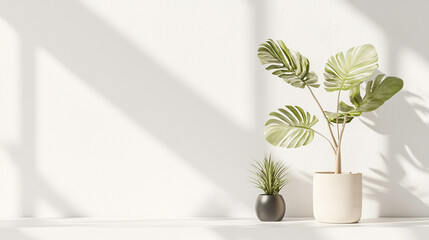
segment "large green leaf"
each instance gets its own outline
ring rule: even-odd
[[[345,118],[346,115],[346,123],[348,123],[352,121],[354,117],[362,115],[360,114],[362,113],[358,111],[344,112],[337,112],[339,113],[333,112],[325,111],[325,114],[330,123],[337,123],[337,117],[338,119],[338,123],[340,123],[342,124]]]
[[[350,99],[355,107],[353,107],[341,101],[339,105],[339,110],[342,112],[337,112],[339,113],[324,111],[329,121],[336,124],[338,117],[338,123],[343,123],[344,119],[344,115],[348,117],[346,123],[348,123],[355,117],[360,116],[362,112],[367,112],[375,110],[379,107],[386,101],[402,89],[403,85],[403,81],[396,77],[388,77],[384,78],[384,74],[381,74],[376,77],[374,81],[368,81],[366,87],[366,91],[364,98],[361,97],[360,92],[360,85],[350,90]]]
[[[265,70],[273,70],[271,73],[281,78],[286,82],[296,87],[301,88],[308,86],[317,88],[320,84],[317,84],[318,79],[317,75],[313,72],[309,72],[310,65],[308,59],[302,55],[298,52],[287,48],[283,41],[279,40],[276,42],[271,39],[269,39],[258,48],[258,56],[262,64],[268,64]]]
[[[349,97],[352,104],[356,107],[357,107],[361,104],[362,100],[362,98],[360,94],[360,88],[361,84],[360,84],[350,89],[349,93]]]
[[[266,122],[265,135],[266,140],[271,144],[275,146],[279,146],[289,148],[295,148],[303,146],[309,144],[313,140],[314,136],[314,130],[310,127],[313,127],[319,120],[313,115],[312,117],[308,112],[304,112],[302,108],[295,106],[286,105],[285,109],[280,108],[277,112],[273,112],[269,115],[273,117]]]
[[[342,101],[340,101],[339,104],[339,110],[343,112],[349,112],[355,109],[354,108],[354,107],[351,106],[347,104]]]
[[[402,89],[403,85],[403,80],[399,78],[391,76],[384,78],[385,74],[381,74],[376,77],[374,81],[368,81],[366,87],[366,91],[365,95],[360,104],[358,104],[356,110],[358,111],[365,112],[374,111],[383,104],[394,95]]]
[[[377,63],[378,59],[377,53],[374,47],[369,44],[359,46],[349,49],[346,53],[342,52],[338,53],[330,58],[326,64],[324,76],[325,76],[325,83],[324,81],[325,89],[330,92],[341,90],[349,90],[370,78],[378,67]]]

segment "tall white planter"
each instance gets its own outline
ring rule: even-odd
[[[361,217],[362,207],[362,173],[349,173],[335,174],[332,172],[318,172],[314,174],[313,183],[313,210],[315,219],[319,222],[326,223],[355,223],[359,221]]]

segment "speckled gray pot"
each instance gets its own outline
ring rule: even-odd
[[[270,195],[260,194],[257,199],[256,202],[255,207],[257,216],[259,220],[264,221],[280,221],[284,218],[286,208],[284,199],[283,199],[282,195],[279,194],[275,195]]]

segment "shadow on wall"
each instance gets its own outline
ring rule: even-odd
[[[390,100],[377,111],[366,116],[365,124],[372,129],[377,132],[388,137],[388,152],[381,156],[386,167],[386,172],[375,169],[370,169],[378,176],[375,178],[370,178],[366,177],[365,181],[368,182],[367,189],[369,190],[368,197],[375,200],[379,203],[379,216],[429,216],[429,206],[421,200],[429,197],[429,192],[421,193],[416,196],[416,189],[402,184],[406,180],[408,174],[419,175],[428,178],[429,172],[429,149],[427,144],[429,141],[429,125],[421,120],[417,113],[418,112],[425,115],[429,115],[429,108],[425,105],[420,97],[406,91],[402,91]]]
[[[381,156],[387,167],[387,172],[372,170],[378,177],[373,179],[365,178],[368,183],[369,197],[379,202],[379,216],[429,216],[429,203],[421,200],[429,197],[429,192],[422,192],[416,195],[416,189],[401,185],[401,181],[404,181],[410,172],[406,172],[404,165],[412,166],[417,173],[428,178],[429,174],[429,125],[418,116],[417,111],[424,115],[429,115],[429,109],[422,99],[412,92],[402,91],[374,113],[366,117],[374,124],[367,124],[371,129],[389,137],[389,153]],[[348,2],[370,18],[384,30],[390,46],[390,70],[393,75],[398,75],[396,71],[401,61],[397,53],[404,47],[414,49],[421,56],[427,60],[429,59],[429,33],[427,29],[427,23],[429,19],[427,12],[429,8],[427,1],[419,0],[414,0],[407,2],[382,0],[378,1],[362,0],[364,1],[350,1]],[[407,79],[403,79],[406,87]]]
[[[36,137],[37,132],[35,127],[38,119],[36,109],[37,101],[37,97],[35,77],[35,46],[33,42],[30,42],[26,39],[22,39],[21,56],[21,69],[23,69],[21,77],[21,91],[22,97],[20,109],[22,117],[20,131],[21,136],[17,139],[21,139],[20,145],[14,145],[8,146],[9,154],[15,162],[19,171],[21,182],[20,196],[21,214],[22,217],[30,217],[35,216],[36,206],[38,200],[43,199],[58,211],[66,216],[81,216],[80,211],[73,206],[53,189],[49,183],[45,181],[43,177],[38,174],[36,170],[36,146]]]
[[[312,175],[304,172],[292,171],[290,179],[291,179],[290,184],[286,185],[282,193],[285,199],[286,205],[286,216],[308,216],[313,217],[313,201],[312,203],[313,190],[312,185],[313,179]]]
[[[427,59],[429,59],[429,33],[427,30],[427,24],[429,21],[429,15],[427,14],[429,7],[428,2],[423,0],[399,1],[380,0],[378,1],[365,0],[355,1],[350,0],[347,2],[369,17],[385,31],[387,40],[391,46],[391,58],[394,58],[401,46],[406,46],[415,49],[419,54]],[[393,59],[393,61],[397,61],[399,59]]]
[[[78,2],[69,0],[59,2],[55,1],[42,0],[37,2],[17,1],[0,1],[0,16],[15,28],[29,47],[39,46],[43,48],[61,62],[124,113],[149,132],[206,176],[236,199],[251,205],[254,199],[251,191],[239,184],[233,184],[239,175],[246,182],[248,173],[249,153],[263,147],[263,130],[248,132],[230,120],[185,86],[166,70],[147,57],[139,48],[122,36]],[[31,112],[23,126],[25,143],[15,149],[15,157],[22,172],[23,183],[23,201],[24,216],[34,216],[34,200],[40,197],[49,198],[54,196],[59,199],[46,184],[40,180],[35,168],[36,134],[35,124],[36,120],[34,76],[28,73],[22,81],[25,89],[34,91],[28,94],[34,98],[26,100],[27,106],[22,106],[25,113]],[[83,216],[64,201],[48,200],[48,202],[55,202],[61,212],[66,216]],[[261,115],[259,111],[263,105],[263,97],[258,95],[255,102],[257,116]],[[34,73],[34,62],[23,64],[22,72]],[[25,86],[29,81],[32,87]],[[42,195],[43,191],[51,194]],[[262,127],[263,123],[255,124]]]
[[[36,1],[0,1],[0,16],[14,27],[23,38],[23,92],[26,97],[23,102],[22,111],[25,118],[23,122],[23,142],[21,146],[14,147],[11,152],[22,172],[22,180],[23,216],[33,216],[35,200],[42,197],[54,206],[65,216],[84,216],[51,188],[36,172],[36,134],[36,94],[34,72],[34,46],[42,47],[113,104],[176,153],[236,199],[252,206],[255,198],[248,185],[230,184],[237,181],[237,175],[246,181],[249,158],[249,153],[263,147],[262,130],[245,131],[185,86],[165,69],[146,56],[140,49],[75,0],[55,1],[44,0]],[[405,205],[410,206],[414,215],[429,215],[427,206],[417,197],[398,183],[406,174],[402,168],[401,158],[405,158],[419,170],[427,173],[429,149],[424,145],[428,140],[428,127],[415,112],[416,110],[427,113],[428,109],[423,105],[410,104],[405,99],[413,93],[401,93],[378,111],[380,119],[375,114],[367,117],[376,124],[370,128],[383,134],[390,134],[390,151],[385,158],[390,171],[386,173],[378,173],[383,180],[366,179],[386,190],[372,189],[370,196],[380,201],[380,215],[392,214],[391,209],[400,209]],[[375,2],[367,0],[350,2],[385,28],[392,45],[392,53],[398,44],[414,47],[428,59],[429,56],[428,34],[423,17],[427,19],[423,0],[413,5],[408,3],[406,8],[397,2],[379,1]],[[263,126],[263,84],[258,79],[258,70],[253,81],[257,93],[254,101],[256,126]],[[255,47],[257,44],[264,24],[263,17],[259,12],[261,5],[252,1],[255,23]],[[236,230],[224,230],[225,234],[234,235]],[[409,11],[407,19],[396,17],[404,15],[404,11]],[[410,129],[403,128],[404,122],[414,126]],[[401,200],[397,204],[389,201],[393,198]],[[200,215],[213,214],[202,210]],[[397,108],[404,111],[398,117]],[[306,189],[311,189],[307,183],[302,183]],[[392,10],[386,11],[386,5]]]

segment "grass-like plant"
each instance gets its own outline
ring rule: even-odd
[[[277,112],[270,113],[271,118],[266,122],[265,137],[270,144],[287,148],[297,148],[311,143],[315,134],[319,135],[329,142],[335,156],[336,162],[335,173],[341,173],[341,148],[343,136],[346,125],[363,113],[373,111],[380,107],[386,101],[403,88],[403,81],[396,77],[379,74],[374,80],[370,80],[378,68],[378,56],[374,46],[367,44],[352,48],[346,51],[337,53],[329,58],[326,64],[324,75],[324,85],[327,92],[337,92],[336,111],[325,111],[312,90],[319,87],[317,75],[310,70],[309,60],[298,52],[288,48],[283,41],[274,41],[270,39],[258,47],[258,56],[262,64],[267,65],[266,70],[296,88],[307,89],[315,101],[327,123],[330,138],[312,128],[318,121],[317,117],[305,111],[300,107],[287,105],[283,108],[279,108]],[[349,104],[341,100],[341,93],[348,91]],[[361,85],[366,82],[363,96],[361,94]],[[337,127],[334,135],[333,127]]]
[[[261,189],[267,195],[277,195],[284,186],[288,183],[288,179],[286,177],[288,173],[287,170],[288,169],[284,164],[284,163],[272,160],[271,155],[269,157],[265,157],[263,161],[256,161],[256,164],[252,164],[254,171],[251,171],[254,175],[252,183],[254,183],[256,187]]]

